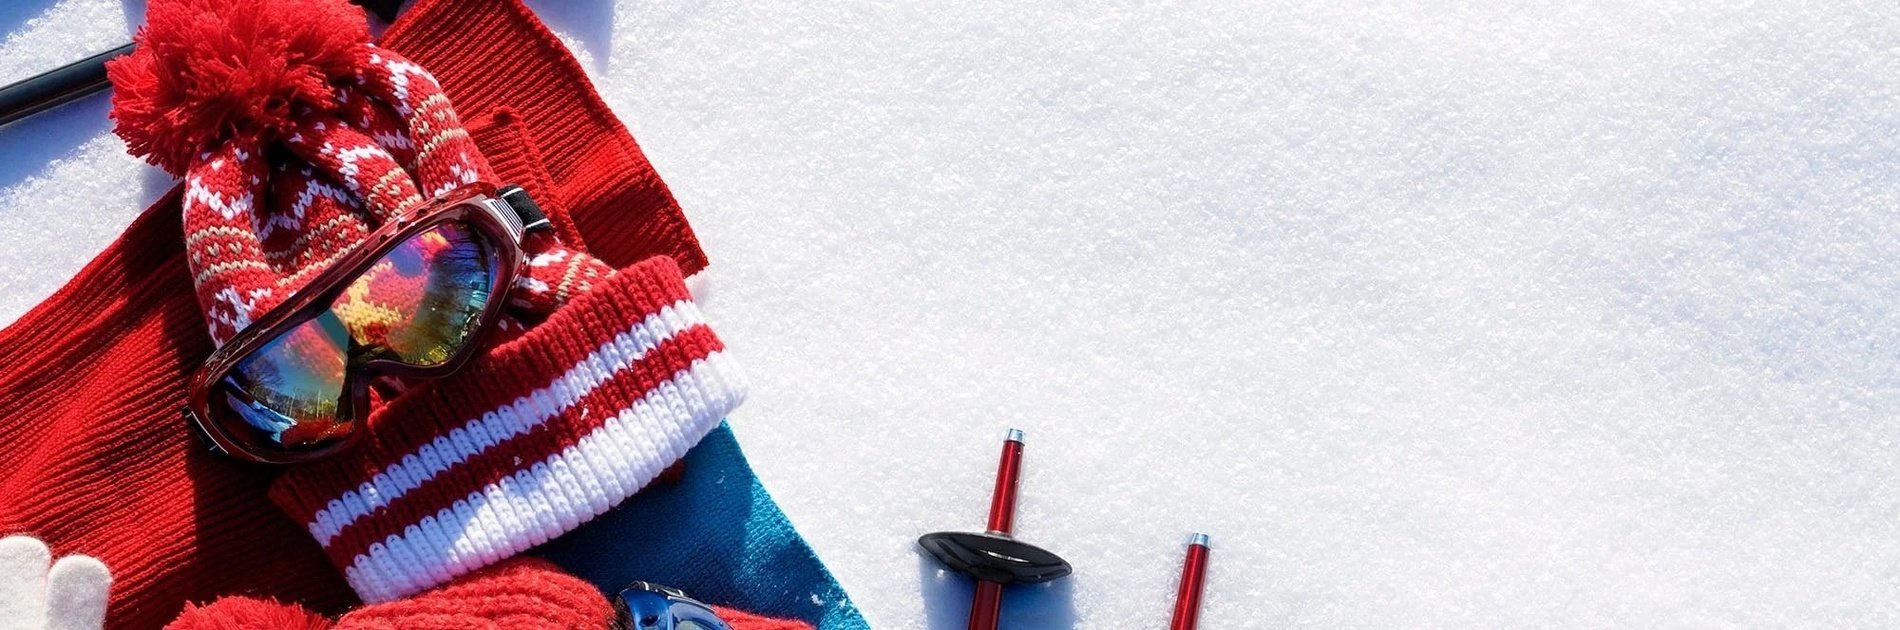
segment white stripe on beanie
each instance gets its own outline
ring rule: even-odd
[[[367,603],[402,598],[545,542],[607,511],[648,483],[707,434],[743,400],[744,381],[723,352],[714,352],[648,392],[646,396],[562,451],[483,488],[373,544],[344,571],[347,581]]]
[[[551,382],[517,399],[514,403],[494,409],[406,455],[360,486],[330,501],[306,526],[315,539],[326,548],[344,528],[422,485],[426,481],[479,454],[546,421],[573,406],[613,376],[629,368],[662,343],[706,322],[694,302],[683,299],[646,317],[595,350]],[[600,365],[610,366],[605,372],[592,368]]]

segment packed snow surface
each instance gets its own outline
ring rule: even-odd
[[[1073,579],[1010,594],[1006,628],[1165,628],[1186,534],[1210,532],[1215,549],[1202,628],[1900,625],[1900,183],[1900,3],[1759,3],[1165,2],[856,3],[542,0],[533,4],[576,51],[686,208],[715,264],[694,286],[754,382],[754,396],[732,420],[766,484],[878,628],[960,628],[969,587],[920,557],[912,540],[928,530],[981,528],[999,441],[1007,426],[1028,432],[1019,533],[1073,560]],[[0,321],[9,321],[57,288],[170,182],[122,153],[98,97],[0,131]],[[142,8],[110,0],[25,0],[0,6],[0,79],[13,80],[123,41]]]

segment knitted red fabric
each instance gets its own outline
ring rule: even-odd
[[[543,559],[517,558],[462,577],[455,582],[403,600],[365,606],[343,616],[333,623],[296,605],[242,596],[226,597],[206,606],[190,606],[165,630],[446,630],[485,629],[606,630],[615,615],[608,601],[591,584],[563,572]],[[797,621],[779,620],[718,607],[715,612],[735,630],[810,630],[810,625]]]
[[[583,69],[559,41],[514,0],[478,0],[470,3],[420,2],[386,31],[382,42],[435,73],[472,129],[480,115],[497,115],[497,123],[519,121],[515,129],[528,137],[515,145],[525,156],[505,156],[483,141],[482,132],[471,129],[498,171],[509,159],[542,160],[553,180],[551,189],[557,205],[572,208],[573,233],[562,232],[564,242],[581,247],[615,267],[624,267],[651,255],[664,254],[674,259],[689,276],[707,264],[672,196],[620,122],[587,83]],[[536,191],[538,201],[550,205],[529,182],[513,180]],[[502,50],[520,46],[536,52]]]
[[[61,554],[86,553],[104,560],[116,575],[108,621],[110,627],[152,628],[174,618],[186,603],[238,592],[307,603],[322,612],[337,612],[356,599],[305,528],[277,512],[266,497],[273,471],[205,454],[180,419],[185,379],[211,350],[182,245],[181,191],[172,191],[64,288],[0,333],[0,444],[6,444],[7,474],[0,482],[0,532],[34,533]],[[386,32],[381,44],[433,69],[501,180],[529,185],[561,233],[617,266],[656,255],[670,255],[687,274],[704,267],[704,258],[673,201],[632,140],[596,95],[563,45],[514,0],[422,0]]]
[[[165,630],[329,630],[334,625],[329,619],[295,604],[285,604],[273,600],[232,595],[206,605],[188,604],[178,618],[165,626]]]
[[[615,613],[604,597],[589,583],[567,574],[542,559],[519,558],[470,574],[453,583],[408,599],[363,607],[341,617],[334,623],[297,605],[241,596],[226,597],[204,607],[188,607],[166,630],[430,630],[531,629],[560,630],[601,630],[607,628]]]
[[[338,621],[337,630],[586,630],[607,628],[614,614],[605,597],[589,583],[564,573],[545,560],[518,558],[475,573],[411,599],[367,606],[346,614]]]

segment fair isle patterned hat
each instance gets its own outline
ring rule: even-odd
[[[512,291],[503,334],[455,376],[415,384],[371,414],[367,439],[340,457],[287,469],[273,487],[272,500],[309,530],[363,600],[377,602],[406,596],[501,560],[577,526],[632,495],[680,457],[742,400],[743,386],[688,293],[673,261],[659,256],[619,271],[540,232],[521,244],[528,261]],[[425,69],[371,43],[362,11],[342,0],[152,0],[134,53],[110,64],[116,129],[136,154],[182,178],[185,250],[212,341],[222,345],[381,225],[414,213],[434,197],[476,182],[499,184],[434,78]]]

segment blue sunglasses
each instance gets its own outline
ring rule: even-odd
[[[732,630],[730,626],[716,616],[709,606],[691,598],[678,589],[647,582],[635,581],[619,592],[613,603],[617,614],[616,629],[621,630]]]

